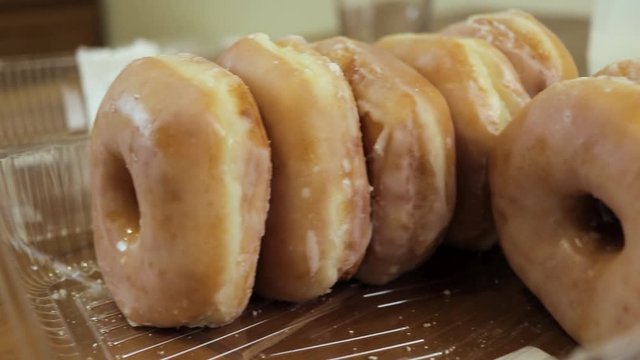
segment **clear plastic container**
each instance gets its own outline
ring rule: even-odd
[[[422,268],[384,287],[368,287],[354,281],[338,284],[331,293],[316,300],[297,305],[276,302],[254,297],[241,318],[223,328],[177,329],[134,328],[129,326],[115,305],[101,279],[93,251],[90,214],[88,140],[84,137],[6,155],[0,161],[0,237],[0,358],[51,359],[171,359],[268,358],[345,359],[355,358],[474,359],[493,359],[526,346],[535,346],[557,357],[564,357],[576,346],[509,269],[499,250],[478,254],[442,249]]]
[[[72,54],[47,57],[22,57],[0,58],[0,148],[4,148],[41,143],[65,137],[71,134],[87,133],[87,122],[76,63]]]

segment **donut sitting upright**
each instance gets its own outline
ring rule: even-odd
[[[494,215],[503,251],[514,270],[569,334],[584,344],[593,344],[610,339],[640,324],[640,201],[640,101],[640,85],[622,77],[597,77],[564,81],[552,86],[535,97],[503,132],[490,163],[490,178]]]
[[[218,326],[231,322],[244,310],[250,296],[267,212],[271,169],[270,152],[265,132],[253,97],[240,79],[212,62],[192,56],[160,56],[137,60],[127,66],[111,86],[102,103],[92,132],[91,153],[93,225],[97,259],[104,279],[117,305],[131,324],[165,327],[188,326]]]

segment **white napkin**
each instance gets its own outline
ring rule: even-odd
[[[555,360],[556,358],[537,348],[532,346],[528,346],[518,350],[514,352],[503,356],[495,360]]]
[[[592,360],[596,359],[619,360],[635,360],[640,359],[640,326],[612,340],[602,344],[593,346],[588,349],[577,348],[569,357],[568,360]]]
[[[130,45],[114,49],[110,48],[92,48],[82,47],[77,50],[76,55],[76,60],[79,70],[81,83],[85,101],[86,111],[90,127],[92,126],[100,104],[110,85],[117,76],[127,64],[136,59],[143,57],[156,55],[160,53],[160,49],[157,44],[144,40],[137,40]]]

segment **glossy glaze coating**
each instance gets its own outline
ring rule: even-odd
[[[517,112],[528,102],[529,98],[512,66],[504,55],[483,40],[456,38],[433,34],[400,34],[386,37],[377,42],[379,46],[389,51],[416,69],[441,91],[448,103],[455,129],[457,166],[457,194],[456,207],[446,241],[450,245],[471,249],[486,249],[495,243],[494,228],[491,210],[487,171],[488,158],[499,134]]]
[[[111,86],[100,107],[92,134],[91,149],[93,225],[97,259],[104,278],[117,305],[132,324],[162,327],[191,326],[218,326],[228,323],[241,314],[251,293],[259,248],[268,206],[270,171],[270,152],[258,110],[246,86],[235,75],[204,59],[185,55],[144,58],[129,64]]]
[[[372,241],[357,274],[360,280],[374,284],[384,284],[419,265],[432,254],[441,241],[443,233],[452,216],[455,199],[455,153],[453,127],[446,102],[437,89],[412,68],[385,51],[371,45],[341,37],[319,41],[314,48],[340,65],[352,88],[358,107],[363,133],[369,176],[373,188],[372,197],[372,214],[373,230]]]
[[[640,83],[640,58],[635,59],[628,59],[612,63],[595,73],[594,76],[605,76],[620,77],[624,77],[635,82]]]
[[[640,323],[640,263],[637,258],[640,251],[640,206],[637,200],[640,196],[640,106],[640,86],[623,78],[582,78],[558,83],[538,95],[505,130],[492,160],[490,173],[495,217],[503,251],[515,272],[542,302],[567,332],[580,342],[590,344],[609,339]],[[619,219],[623,233],[618,238],[593,227],[594,210],[584,200],[587,195],[602,201]]]
[[[530,14],[520,10],[510,10],[501,12],[475,15],[470,17],[465,21],[453,24],[440,31],[448,35],[467,36],[483,39],[496,47],[511,61],[528,93],[533,96],[552,84],[562,80],[572,79],[578,76],[577,68],[571,55],[560,39],[543,24]]]
[[[293,38],[275,43],[262,33],[242,38],[218,57],[219,63],[242,78],[247,84],[255,97],[263,117],[272,148],[274,169],[271,206],[268,216],[265,236],[259,261],[256,287],[258,292],[266,297],[291,301],[308,300],[328,292],[338,279],[352,276],[363,257],[371,235],[369,188],[356,105],[348,83],[338,66],[316,52],[302,38]]]

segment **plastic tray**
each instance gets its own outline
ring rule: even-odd
[[[338,284],[331,293],[316,300],[298,305],[276,302],[254,297],[241,318],[229,325],[221,328],[163,330],[151,328],[131,328],[113,302],[96,266],[92,242],[89,185],[88,139],[82,138],[4,156],[0,161],[1,231],[0,274],[0,357],[84,359],[172,359],[261,358],[332,358],[493,359],[528,345],[536,346],[555,356],[565,356],[576,346],[509,269],[499,250],[478,254],[442,249],[422,268],[384,287],[368,287],[354,281]]]
[[[76,61],[72,54],[46,57],[20,57],[0,58],[0,148],[20,146],[41,143],[61,138],[73,133],[87,133],[87,124]]]

